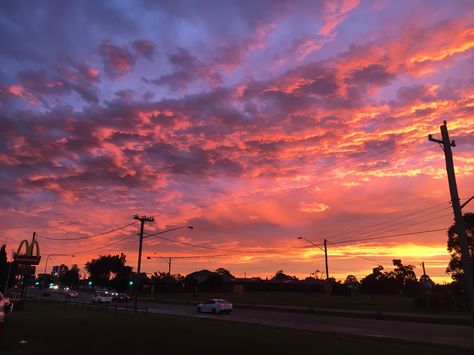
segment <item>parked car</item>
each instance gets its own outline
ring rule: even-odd
[[[13,304],[9,298],[5,297],[4,297],[2,293],[0,293],[0,323],[3,323],[5,319],[5,314],[11,312],[13,309]]]
[[[79,294],[77,291],[69,290],[65,292],[66,299],[67,298],[76,298],[80,295]]]
[[[199,304],[197,307],[197,312],[202,313],[200,312],[214,313],[212,314],[225,313],[229,313],[232,311],[233,307],[231,303],[223,299],[211,299]]]
[[[112,301],[112,297],[110,294],[106,294],[105,292],[96,291],[94,296],[91,298],[91,302],[94,304],[110,303]]]
[[[126,294],[122,293],[119,293],[112,297],[112,301],[122,303],[127,303],[129,301],[130,297]]]

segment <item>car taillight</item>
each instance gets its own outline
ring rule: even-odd
[[[222,303],[219,304],[220,307],[224,307],[226,305]]]

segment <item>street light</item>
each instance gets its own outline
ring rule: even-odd
[[[170,257],[167,258],[159,256],[153,257],[147,256],[148,261],[149,260],[153,258],[157,258],[161,259],[167,263],[168,265],[168,275],[171,275],[171,268],[172,258]],[[155,251],[153,254],[157,254]]]
[[[309,243],[313,246],[318,248],[325,253],[325,260],[326,276],[326,280],[330,279],[329,278],[328,264],[327,247],[327,241],[328,240],[324,239],[324,249],[310,240],[307,239],[302,237],[297,237],[297,239],[302,240],[303,240]]]
[[[43,284],[43,288],[45,288],[46,284],[46,276],[45,278],[46,272],[48,261],[49,260],[51,256],[68,256],[75,257],[75,255],[65,254],[57,254],[51,253],[53,254],[48,254],[46,258],[44,269],[43,278],[44,276]]]

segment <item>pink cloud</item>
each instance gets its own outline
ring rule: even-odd
[[[110,78],[116,78],[120,77],[129,72],[132,71],[135,63],[135,59],[129,50],[125,47],[121,47],[117,45],[113,42],[109,40],[103,40],[99,47],[99,53],[102,58],[104,69]]]

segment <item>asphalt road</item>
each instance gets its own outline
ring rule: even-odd
[[[467,326],[446,325],[370,319],[339,317],[341,316],[326,316],[314,314],[307,314],[244,309],[234,309],[230,315],[216,315],[197,313],[194,305],[186,305],[151,303],[140,303],[141,306],[148,306],[150,312],[158,314],[238,322],[282,327],[286,328],[324,332],[339,333],[367,336],[389,338],[438,344],[460,346],[474,349],[474,328]],[[80,302],[90,302],[91,294],[81,293],[76,300]],[[52,292],[48,299],[65,300],[64,293]],[[39,290],[31,290],[31,296],[41,296],[43,292]]]
[[[164,304],[148,303],[149,311],[154,313],[177,316],[213,319],[274,326],[295,329],[348,334],[399,339],[447,345],[455,345],[474,349],[474,328],[466,326],[458,326],[381,320],[327,316],[320,315],[240,309],[236,309],[229,315],[216,315],[197,313],[195,307],[187,305]]]

